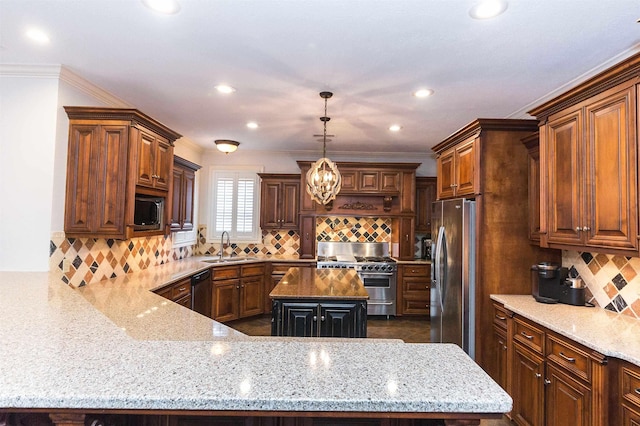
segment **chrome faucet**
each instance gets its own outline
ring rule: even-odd
[[[229,246],[231,245],[230,240],[229,234],[227,231],[223,231],[221,237],[221,243],[219,255],[220,260],[222,260],[225,246],[225,242],[224,237],[226,233],[227,238],[226,241],[226,245]]]

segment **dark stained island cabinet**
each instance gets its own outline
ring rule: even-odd
[[[317,337],[366,337],[366,313],[368,294],[355,270],[301,268],[290,268],[270,294],[273,301],[272,316],[272,336]]]

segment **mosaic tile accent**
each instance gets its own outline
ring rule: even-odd
[[[170,237],[159,236],[155,237],[143,237],[126,240],[56,237],[51,237],[50,244],[49,271],[60,273],[60,279],[67,284],[77,287],[131,273],[140,271],[149,267],[192,256],[196,246],[189,246],[172,249],[172,242]],[[69,271],[64,273],[65,258],[70,264]]]
[[[586,297],[588,301],[606,309],[640,319],[640,258],[635,258],[616,255],[599,254],[582,252],[563,251],[562,262],[565,267],[577,272],[587,286]]]
[[[232,241],[230,246],[224,250],[224,256],[237,255],[279,255],[290,256],[294,258],[298,257],[298,250],[300,246],[300,238],[296,231],[290,230],[288,231],[263,231],[262,236],[262,242],[258,244],[250,243],[235,243]],[[220,243],[208,243],[206,239],[206,225],[200,225],[198,228],[198,244],[196,254],[201,255],[219,255]]]
[[[384,218],[336,217],[316,217],[316,240],[320,242],[391,242],[391,219]]]

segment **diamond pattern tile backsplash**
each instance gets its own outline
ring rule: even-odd
[[[587,287],[586,292],[586,300],[606,309],[640,319],[640,258],[598,253],[563,251],[562,256],[562,262],[564,266],[570,269],[570,273],[576,274],[583,280]]]
[[[51,237],[50,246],[49,271],[60,273],[61,281],[76,287],[134,272],[140,271],[148,267],[163,264],[170,261],[182,259],[193,255],[195,246],[172,249],[172,240],[163,236],[156,237],[144,237],[127,240]],[[64,272],[65,258],[69,265],[69,272]]]
[[[231,240],[231,247],[225,248],[224,255],[276,255],[289,256],[294,258],[298,258],[298,250],[300,246],[300,240],[297,231],[289,230],[291,231],[262,231],[262,242],[258,244],[248,243],[235,243]],[[206,226],[200,225],[198,229],[198,245],[196,254],[201,255],[219,255],[220,243],[207,243],[206,238]]]
[[[49,270],[59,274],[62,281],[73,286],[81,286],[173,261],[196,255],[215,255],[219,253],[220,243],[206,243],[206,225],[198,227],[198,241],[196,245],[172,249],[172,238],[163,236],[130,239],[125,241],[104,239],[52,237],[50,243]],[[563,251],[563,265],[582,278],[587,287],[586,300],[606,309],[640,319],[640,258],[583,252]],[[391,220],[379,218],[333,217],[318,217],[316,223],[316,241],[361,242],[391,242]],[[225,255],[275,255],[297,257],[301,239],[296,231],[263,231],[261,243],[255,244],[232,243],[225,251]],[[65,263],[69,263],[69,272],[63,272]],[[415,253],[420,253],[418,244]]]
[[[354,217],[318,217],[316,220],[316,240],[322,242],[391,242],[391,219],[382,218]]]

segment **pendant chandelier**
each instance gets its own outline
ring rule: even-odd
[[[323,123],[324,128],[323,137],[323,156],[313,164],[306,175],[307,191],[313,200],[320,204],[325,205],[334,199],[341,189],[341,176],[335,163],[326,157],[327,128],[327,122],[331,119],[327,115],[327,99],[333,96],[333,92],[320,92],[320,97],[324,99],[324,116],[319,118]]]

